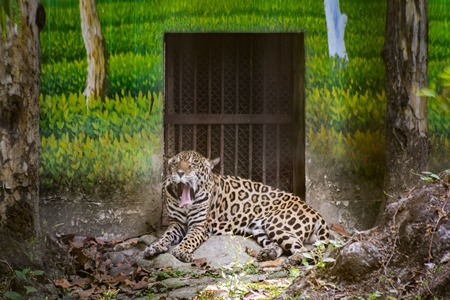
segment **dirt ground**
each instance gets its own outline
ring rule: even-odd
[[[194,263],[182,263],[169,253],[161,254],[149,260],[143,258],[143,251],[160,233],[122,240],[105,241],[98,238],[69,234],[50,237],[46,239],[44,260],[35,262],[31,259],[30,267],[15,271],[6,261],[0,260],[0,299],[157,299],[366,299],[416,299],[450,299],[450,192],[450,171],[433,180],[420,182],[402,198],[386,207],[384,217],[379,226],[364,232],[354,232],[340,243],[333,243],[326,248],[322,243],[305,254],[301,266],[292,266],[285,262],[286,256],[274,262],[258,263],[254,257],[260,248],[253,239],[236,236],[213,236],[194,253]]]
[[[143,259],[143,249],[157,238],[153,234],[127,240],[106,242],[95,238],[72,235],[58,237],[58,241],[68,254],[64,271],[71,274],[55,273],[51,282],[40,281],[40,276],[34,276],[36,292],[27,294],[22,288],[31,282],[16,278],[13,282],[14,289],[22,298],[2,297],[5,299],[138,299],[304,299],[446,299],[429,297],[432,294],[426,294],[427,274],[419,270],[404,268],[386,268],[378,266],[378,270],[359,275],[360,279],[344,278],[335,272],[336,263],[332,258],[338,251],[332,252],[329,257],[313,249],[310,253],[321,257],[306,261],[300,266],[291,266],[285,263],[286,256],[274,262],[256,263],[254,256],[261,247],[252,239],[239,236],[213,236],[195,252],[195,259],[193,263],[182,263],[169,253],[161,254],[150,260]],[[377,244],[383,257],[378,258],[386,266],[390,246]],[[364,236],[375,236],[366,232],[348,239],[347,244],[360,242],[366,240]],[[398,274],[403,274],[400,280]]]

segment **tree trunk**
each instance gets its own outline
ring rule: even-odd
[[[427,99],[418,95],[419,91],[427,86],[428,19],[427,0],[387,0],[386,35],[382,56],[385,63],[386,77],[386,96],[387,100],[386,121],[386,172],[384,185],[386,193],[392,197],[388,197],[387,204],[392,202],[415,184],[419,178],[411,172],[417,172],[426,171],[428,166],[429,142],[427,136]]]
[[[107,87],[107,71],[108,63],[107,58],[106,43],[102,34],[100,22],[96,8],[96,0],[80,0],[80,10],[82,33],[86,49],[88,61],[88,72],[86,88],[83,93],[86,97],[87,104],[92,97],[95,99],[99,97],[103,98],[105,96]]]
[[[27,248],[40,231],[40,224],[38,208],[39,194],[39,149],[40,145],[39,132],[39,100],[41,65],[39,31],[45,25],[45,13],[40,1],[20,0],[21,25],[15,24],[7,17],[6,38],[0,32],[0,181],[0,258],[5,259],[13,265],[20,265],[27,262],[25,252],[32,250]]]

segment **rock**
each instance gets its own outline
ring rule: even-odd
[[[58,288],[52,283],[48,284],[46,284],[40,287],[39,292],[34,295],[30,299],[30,300],[34,298],[33,297],[36,299],[47,299],[51,300],[58,299]]]
[[[332,274],[340,277],[343,279],[353,281],[359,281],[366,275],[380,266],[382,257],[377,247],[369,241],[362,241],[353,243],[345,247],[341,252],[339,257],[337,258],[336,263],[332,270]]]
[[[113,265],[115,265],[123,263],[126,261],[126,258],[124,254],[120,252],[108,252],[102,255],[102,259],[105,260],[110,259]]]
[[[250,275],[247,275],[243,277],[243,281],[246,282],[260,282],[264,280],[268,279],[268,278],[267,274],[254,274]]]
[[[161,281],[168,287],[169,291],[165,294],[161,294],[155,295],[161,297],[167,297],[167,299],[193,299],[198,296],[199,292],[204,289],[208,286],[222,281],[225,279],[221,278],[201,277],[202,278],[195,279],[191,278],[187,281],[181,278],[171,278]]]
[[[266,277],[269,279],[273,279],[284,278],[289,277],[289,270],[280,270],[282,271],[277,271],[273,273],[269,274],[270,275]]]
[[[126,241],[119,244],[115,245],[113,249],[118,252],[121,251],[132,248],[138,244],[138,238],[131,238]]]
[[[253,238],[245,238],[241,236],[228,236],[225,235],[221,236],[212,236],[199,247],[194,253],[194,259],[205,258],[209,266],[216,269],[232,264],[237,264],[242,265],[257,260],[246,253],[246,247],[250,248],[257,251],[258,253],[261,248]],[[152,259],[154,263],[152,267],[155,268],[169,267],[186,269],[191,267],[191,263],[182,263],[172,255],[168,253],[164,253],[156,256]]]
[[[83,291],[81,288],[77,288],[76,290],[73,290],[66,294],[62,297],[62,300],[76,300],[80,299],[79,293]]]
[[[162,268],[171,267],[174,269],[183,270],[187,270],[191,269],[191,264],[189,263],[184,263],[180,261],[171,254],[169,253],[164,253],[156,256],[153,260],[153,268]]]
[[[450,221],[445,218],[439,218],[440,213],[450,211],[450,203],[442,202],[443,197],[447,192],[447,187],[444,183],[440,182],[433,183],[429,182],[422,182],[405,197],[387,207],[386,211],[387,225],[391,226],[395,225],[398,235],[398,251],[404,254],[408,257],[408,261],[413,261],[422,262],[430,259],[429,247],[432,243],[432,257],[440,257],[444,253],[450,249]],[[431,234],[437,224],[438,226],[433,234]],[[403,259],[398,261],[405,261]]]
[[[139,244],[145,244],[147,246],[154,242],[158,238],[153,235],[144,235],[139,238],[137,242]]]
[[[149,300],[150,298],[146,296],[142,297],[138,297],[134,295],[129,296],[125,294],[118,294],[116,297],[117,300],[126,300],[130,299],[137,300]],[[103,299],[105,298],[100,298]]]
[[[245,238],[241,236],[228,236],[225,235],[221,236],[212,236],[199,247],[194,253],[194,258],[200,258],[205,257],[208,264],[213,268],[219,268],[230,264],[244,264],[257,259],[250,257],[246,252],[246,247],[247,247],[258,252],[261,248],[253,238]]]
[[[438,297],[442,297],[443,300],[446,296],[450,295],[450,263],[445,263],[442,267],[437,273],[432,281],[429,285],[429,289],[434,296]]]
[[[160,282],[170,290],[179,288],[190,285],[190,279],[184,278],[170,278],[163,280]]]
[[[141,268],[146,269],[153,268],[153,261],[151,260],[144,259],[142,258],[143,254],[140,254],[140,257],[137,257],[134,261],[134,265]]]
[[[135,271],[135,268],[130,266],[118,266],[120,267],[115,267],[111,268],[109,274],[113,277],[117,276],[119,273],[123,273],[127,275]]]
[[[121,254],[122,252],[125,256],[130,257],[128,256],[132,256],[137,252],[133,249],[129,249],[121,251]]]

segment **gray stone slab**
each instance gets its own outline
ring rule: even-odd
[[[202,244],[194,253],[194,258],[200,258],[205,257],[209,265],[213,268],[219,268],[233,263],[242,264],[248,263],[255,259],[247,254],[245,251],[247,246],[248,247],[258,252],[261,248],[253,238],[245,238],[241,236],[213,236]]]
[[[241,236],[213,236],[203,243],[194,253],[194,259],[205,258],[209,266],[216,269],[234,264],[238,264],[242,265],[251,262],[255,259],[246,253],[246,247],[250,248],[258,252],[261,248],[253,238],[245,238]],[[190,263],[184,263],[179,261],[171,253],[166,253],[156,256],[153,260],[153,268],[160,268],[171,267],[175,269],[185,270],[193,268]]]

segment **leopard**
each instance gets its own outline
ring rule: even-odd
[[[213,168],[220,162],[220,158],[210,159],[195,151],[190,150],[180,152],[167,160],[168,174],[163,183],[163,197],[168,213],[168,227],[159,239],[145,248],[144,257],[149,259],[158,254],[168,252],[172,245],[177,245],[170,251],[178,260],[189,263],[194,260],[194,251],[212,235],[235,235],[250,236],[256,240],[262,248],[257,254],[256,258],[259,262],[276,260],[285,253],[290,254],[289,259],[294,263],[298,264],[299,258],[307,250],[304,244],[311,244],[317,241],[328,242],[330,237],[329,227],[323,217],[303,200],[295,194],[277,189],[259,182],[230,175],[221,175],[213,172]]]

